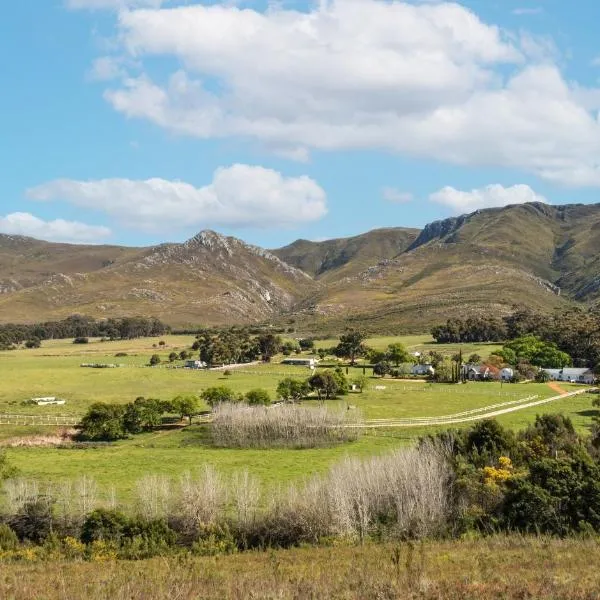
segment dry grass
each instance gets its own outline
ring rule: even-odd
[[[359,437],[359,429],[347,426],[359,424],[360,416],[357,412],[343,409],[331,409],[325,406],[310,408],[293,405],[281,405],[270,407],[253,407],[241,404],[225,404],[218,405],[213,411],[212,434],[215,445],[233,448],[268,448],[272,447],[311,448],[329,445],[335,443],[353,441]]]
[[[225,600],[259,599],[298,600],[327,598],[334,599],[471,599],[475,600],[514,599],[580,600],[597,598],[600,587],[600,572],[592,566],[600,560],[600,546],[597,540],[563,540],[509,536],[470,541],[393,545],[389,544],[327,548],[308,548],[266,553],[254,552],[216,558],[155,559],[142,562],[19,564],[4,565],[0,573],[0,597],[6,600],[81,600],[86,598],[120,600],[155,600],[167,598],[182,600],[220,599]]]

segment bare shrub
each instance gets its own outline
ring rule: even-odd
[[[215,445],[226,447],[282,447],[309,448],[356,440],[361,429],[352,426],[359,424],[360,418],[356,411],[334,410],[324,406],[317,408],[309,408],[292,405],[280,405],[273,407],[251,406],[224,403],[217,406],[213,412],[212,434]]]
[[[172,489],[171,482],[168,478],[158,475],[147,475],[137,482],[135,493],[135,503],[136,509],[139,515],[148,520],[162,519],[167,517],[172,507]]]
[[[35,502],[41,496],[38,482],[21,478],[6,480],[3,485],[4,497],[4,509],[6,514],[13,515],[17,513],[27,504],[31,502]]]
[[[180,479],[177,515],[180,526],[185,534],[191,537],[216,526],[223,522],[227,503],[227,489],[221,477],[212,466],[205,465],[195,477],[188,473],[184,474]]]

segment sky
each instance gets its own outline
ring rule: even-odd
[[[600,41],[596,35],[600,4],[595,0],[470,0],[458,3],[418,0],[324,0],[313,4],[285,0],[199,3],[195,0],[21,0],[5,5],[0,30],[0,232],[75,243],[143,245],[187,239],[203,229],[213,229],[265,247],[278,247],[299,238],[315,240],[354,235],[379,227],[421,227],[431,221],[488,207],[534,201],[556,204],[597,202],[600,188]]]

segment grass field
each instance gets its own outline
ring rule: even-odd
[[[508,537],[415,544],[374,544],[358,547],[303,548],[283,551],[253,552],[219,557],[167,559],[163,558],[137,562],[126,561],[94,563],[55,562],[27,564],[3,564],[0,573],[0,597],[6,600],[74,600],[108,598],[114,600],[205,599],[236,600],[247,599],[310,600],[324,598],[335,600],[363,599],[478,600],[516,599],[580,600],[597,598],[600,587],[600,571],[592,567],[600,558],[600,547],[597,540]]]
[[[307,369],[283,366],[274,362],[268,365],[250,365],[226,377],[220,372],[146,367],[150,354],[159,353],[165,360],[170,352],[190,348],[193,336],[164,336],[165,346],[157,348],[158,339],[111,342],[92,341],[89,345],[74,345],[68,341],[50,341],[37,350],[22,350],[0,353],[0,413],[82,415],[90,404],[97,401],[129,402],[140,396],[169,399],[180,393],[199,393],[209,386],[226,385],[241,393],[260,386],[274,394],[278,381],[286,375],[302,377],[309,375]],[[174,476],[209,463],[225,473],[247,468],[267,485],[276,485],[323,471],[346,455],[373,455],[409,443],[419,436],[439,429],[419,428],[368,430],[358,441],[341,446],[308,450],[264,450],[216,449],[210,443],[207,426],[198,425],[187,428],[159,431],[101,447],[84,449],[41,447],[8,449],[9,458],[19,469],[22,476],[49,481],[75,478],[83,474],[92,475],[105,490],[113,486],[124,499],[129,498],[138,479],[151,472]],[[367,419],[403,418],[446,415],[537,395],[541,399],[557,394],[545,384],[519,384],[473,383],[455,386],[372,378],[365,393],[352,393],[330,404],[344,407],[349,404]],[[588,394],[501,416],[499,421],[510,428],[523,428],[540,413],[562,412],[572,417],[579,430],[584,431],[590,426],[595,412]],[[380,337],[368,341],[371,346],[383,348],[394,341],[401,341],[411,349],[428,347],[428,336],[412,336],[405,338]],[[0,439],[39,435],[55,431],[49,428],[0,426]],[[24,406],[21,401],[36,396],[56,396],[67,399],[67,405],[51,407]],[[122,363],[127,366],[117,369],[92,369],[80,367],[81,362]],[[465,346],[462,351],[487,355],[494,346]],[[450,355],[457,351],[458,346],[434,346]],[[127,357],[114,357],[118,352],[127,352]],[[385,390],[375,390],[376,384],[385,386]]]

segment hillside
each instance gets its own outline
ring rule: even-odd
[[[571,304],[600,302],[600,204],[553,206],[535,203],[485,210],[428,224],[423,230],[399,228],[378,229],[358,236],[318,242],[301,240],[271,252],[207,230],[182,244],[166,244],[149,248],[130,248],[55,244],[14,236],[0,236],[0,321],[30,321],[82,313],[94,316],[155,315],[174,325],[288,321],[293,318],[301,329],[313,331],[336,331],[351,323],[373,330],[421,331],[449,317],[473,314],[507,314],[516,303],[547,312]]]
[[[397,228],[385,228],[371,231],[354,237],[334,239],[321,242],[313,242],[306,240],[298,240],[287,246],[271,251],[282,260],[304,271],[317,279],[331,280],[344,276],[355,274],[381,260],[393,258],[406,250],[417,238],[420,232],[418,229]]]

